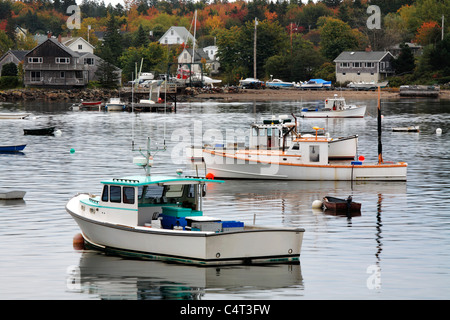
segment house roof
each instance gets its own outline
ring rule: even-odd
[[[25,57],[25,55],[30,51],[28,50],[8,50],[4,55],[0,57],[0,61],[4,59],[3,58],[8,54],[11,54],[15,56],[19,61],[23,61]]]
[[[81,56],[76,52],[67,47],[63,44],[58,41],[57,39],[53,38],[47,38],[47,40],[38,45],[34,48],[32,50],[28,51],[26,55],[31,52],[35,50],[39,47],[43,45],[48,41],[50,41],[52,42],[68,53],[73,57],[79,58],[77,57]]]
[[[354,61],[367,62],[367,61],[372,62],[376,62],[380,61],[388,54],[392,56],[392,54],[388,51],[368,51],[370,52],[364,51],[344,51],[333,61],[336,62],[350,62]]]

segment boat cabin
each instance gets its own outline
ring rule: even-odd
[[[346,105],[345,100],[343,97],[338,98],[336,94],[334,98],[326,99],[325,102],[325,108],[331,110],[343,110]]]
[[[256,123],[251,125],[250,132],[249,149],[280,149],[283,145],[283,135],[287,134],[291,128],[296,125],[290,121],[292,120],[281,116],[280,115],[279,119],[275,119],[263,120],[263,123]],[[286,137],[285,145],[289,146],[292,140],[293,136],[289,134]]]
[[[205,182],[221,182],[223,181],[198,178],[159,177],[149,176],[138,176],[132,177],[102,181],[103,187],[101,196],[90,197],[89,199],[80,201],[81,211],[87,215],[89,214],[91,219],[130,226],[144,226],[150,223],[166,211],[175,212],[179,211],[186,215],[202,215],[202,198],[206,191]]]
[[[302,164],[323,165],[327,165],[329,160],[329,148],[328,139],[321,137],[303,137],[303,138],[294,139],[287,153],[292,154],[296,154],[300,155]]]

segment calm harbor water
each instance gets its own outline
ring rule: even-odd
[[[238,181],[234,180],[209,188],[204,203],[204,211],[211,215],[254,223],[281,226],[298,226],[306,228],[299,265],[202,268],[149,261],[127,260],[72,248],[73,237],[79,233],[78,226],[65,211],[65,202],[77,192],[100,193],[100,180],[140,173],[141,169],[132,164],[131,142],[144,147],[148,135],[160,148],[166,145],[166,150],[156,153],[153,172],[175,173],[175,169],[182,168],[189,173],[182,151],[187,144],[224,140],[236,142],[247,132],[250,123],[273,115],[299,113],[302,105],[311,102],[229,103],[214,101],[178,104],[177,114],[145,113],[141,114],[69,111],[68,104],[54,103],[0,104],[0,112],[32,112],[31,118],[24,120],[0,120],[0,145],[28,143],[22,154],[0,154],[0,189],[19,189],[27,192],[23,201],[0,201],[0,299],[77,299],[84,300],[107,299],[281,299],[450,299],[450,156],[450,101],[425,99],[396,99],[383,101],[383,157],[385,161],[408,161],[408,182],[392,183]],[[298,119],[302,128],[324,127],[334,136],[359,134],[359,153],[369,161],[377,159],[376,100],[347,100],[348,103],[365,102],[368,106],[368,115],[363,119]],[[354,200],[362,203],[361,215],[350,218],[332,215],[311,208],[312,202],[326,195],[345,197],[352,195]],[[60,136],[23,136],[23,129],[54,124],[61,132]],[[391,132],[391,127],[420,125],[420,133]],[[442,128],[442,136],[435,133],[436,128]]]

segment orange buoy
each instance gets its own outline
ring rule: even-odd
[[[214,179],[214,174],[212,174],[211,172],[207,174],[206,177],[208,179]]]
[[[73,239],[73,248],[76,250],[83,250],[84,248],[84,240],[83,236],[79,233],[80,234],[75,235]]]

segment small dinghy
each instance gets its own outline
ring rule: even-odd
[[[4,146],[0,146],[0,153],[15,153],[23,151],[26,145],[27,144],[22,144],[24,145],[14,145]]]
[[[395,132],[419,132],[419,126],[410,126],[408,127],[396,127],[392,128],[392,131]]]
[[[4,191],[0,190],[0,200],[19,200],[23,199],[26,193],[25,191],[14,190],[8,191]]]
[[[55,127],[47,127],[45,128],[27,129],[23,129],[25,135],[53,135],[55,130]]]
[[[323,199],[323,204],[325,208],[325,209],[334,211],[337,213],[358,212],[360,211],[361,207],[361,203],[353,202],[352,198],[350,195],[347,199],[343,199],[329,196],[325,196]]]

